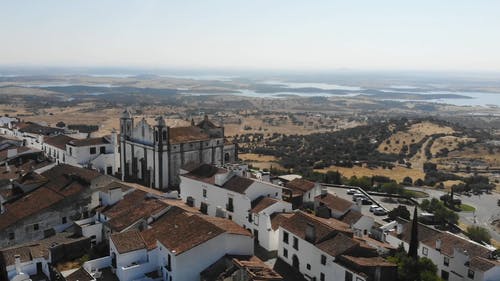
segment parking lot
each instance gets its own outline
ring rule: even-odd
[[[347,200],[352,201],[352,195],[347,194],[348,189],[336,187],[328,187],[329,194],[330,193],[335,194],[340,197]],[[365,215],[373,217],[375,221],[381,224],[385,224],[388,223],[382,220],[388,216],[377,216],[370,212],[369,209],[371,205],[362,205],[361,210],[362,214]],[[379,203],[381,203],[382,207],[390,211],[391,210],[399,205],[400,204],[394,204],[381,202],[382,197],[376,196],[370,196]]]

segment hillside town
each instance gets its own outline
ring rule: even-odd
[[[226,138],[223,125],[212,120],[206,115],[186,126],[170,126],[161,115],[152,123],[125,110],[120,119],[119,131],[113,130],[110,135],[97,137],[89,133],[67,128],[62,122],[55,127],[6,116],[0,118],[0,280],[11,281],[101,281],[164,280],[168,281],[215,280],[219,281],[330,280],[365,281],[401,280],[403,260],[431,262],[441,280],[460,281],[500,281],[500,252],[487,243],[478,243],[463,235],[423,223],[428,215],[415,205],[410,218],[388,216],[389,208],[382,202],[358,186],[335,185],[309,180],[298,174],[277,175],[267,170],[256,169],[240,161],[238,155],[238,144]]]

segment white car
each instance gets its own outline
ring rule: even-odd
[[[387,213],[384,208],[378,207],[380,208],[375,208],[373,212],[375,215],[380,216],[386,215]]]
[[[348,189],[347,192],[348,195],[352,195],[358,192],[358,190],[354,189]]]
[[[374,212],[375,209],[380,207],[377,205],[371,205],[369,209],[370,212]]]

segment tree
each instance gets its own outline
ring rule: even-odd
[[[479,243],[483,242],[490,243],[491,237],[491,236],[487,229],[477,226],[468,226],[467,229],[466,234],[470,239]]]
[[[412,223],[411,234],[411,239],[410,237],[408,256],[414,259],[414,260],[418,260],[418,247],[419,243],[418,238],[418,221],[417,206],[415,206],[414,211]]]
[[[437,276],[437,267],[430,259],[426,258],[420,258],[414,259],[408,256],[402,247],[399,247],[395,255],[387,258],[389,261],[398,264],[398,280],[403,281],[438,281],[442,280]]]
[[[447,208],[444,203],[435,198],[430,199],[432,200],[425,199],[421,202],[420,207],[423,210],[427,212],[433,213],[436,221],[444,225],[449,224],[456,224],[458,221],[458,215],[453,211]]]
[[[405,185],[411,186],[413,183],[413,181],[411,177],[407,176],[403,179],[402,184]]]
[[[388,212],[388,217],[391,221],[394,220],[399,217],[404,219],[409,220],[410,218],[410,213],[408,209],[403,205],[399,205],[399,206]]]

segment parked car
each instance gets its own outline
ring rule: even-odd
[[[377,208],[379,208],[379,206],[374,204],[375,205],[371,205],[369,209],[370,212],[372,212]]]
[[[348,189],[347,192],[348,195],[354,195],[352,194],[358,193],[358,190],[354,189]]]
[[[357,201],[359,199],[369,199],[366,196],[360,193],[355,193],[352,198],[352,201]]]
[[[387,213],[383,208],[379,207],[375,209],[374,209],[373,213],[378,216],[382,216],[387,214]]]
[[[362,202],[361,200],[362,205],[371,205],[373,202],[367,198],[362,198]]]

